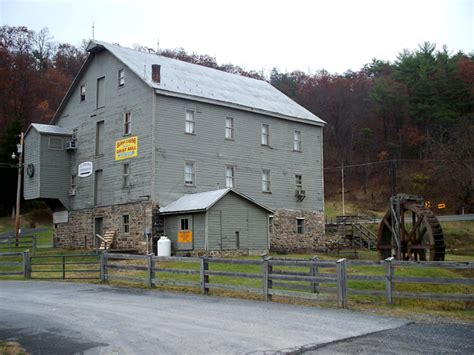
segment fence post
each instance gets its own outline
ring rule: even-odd
[[[347,308],[347,287],[346,268],[346,264],[347,260],[345,258],[337,260],[336,265],[336,271],[337,293],[337,300],[339,308]]]
[[[393,282],[394,270],[392,262],[394,259],[394,257],[390,257],[386,259],[385,260],[385,273],[386,279],[385,284],[386,302],[389,304],[393,304]]]
[[[319,257],[315,256],[311,258],[312,264],[310,267],[310,276],[313,277],[317,277],[318,273],[319,272],[317,262],[318,262],[318,258]],[[311,292],[314,293],[319,293],[318,286],[319,288],[319,283],[313,281],[312,283],[311,281]]]
[[[154,271],[154,265],[153,254],[149,254],[148,257],[148,273],[147,286],[149,287],[153,287]]]
[[[267,257],[267,255],[262,255],[263,260],[262,261],[262,275],[263,273],[262,285],[264,300],[266,301],[270,301],[272,300],[272,296],[269,292],[272,288],[272,281],[269,276],[272,274],[273,268],[271,264],[268,262],[272,259],[271,257]]]
[[[204,294],[208,294],[209,290],[208,286],[206,286],[209,282],[209,275],[205,275],[207,274],[205,273],[208,269],[208,262],[206,257],[201,257],[200,262],[200,274],[201,292]]]
[[[107,268],[106,270],[107,264],[107,252],[104,252],[100,254],[100,278],[102,283],[106,282],[108,278],[107,275]]]
[[[36,252],[37,244],[37,238],[34,234],[32,237],[33,239],[32,252],[34,253]]]
[[[30,254],[28,250],[24,252],[23,253],[23,266],[24,278],[26,279],[30,279],[31,277],[30,258]]]
[[[65,263],[65,258],[66,258],[64,254],[62,257],[62,279],[65,280],[66,276],[65,278],[66,274]]]

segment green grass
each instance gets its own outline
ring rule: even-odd
[[[0,354],[3,355],[20,355],[27,354],[27,353],[18,343],[11,341],[6,342],[2,341],[0,341]]]

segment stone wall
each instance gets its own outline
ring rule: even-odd
[[[153,206],[151,202],[143,202],[110,206],[104,206],[87,209],[71,211],[69,213],[69,222],[62,224],[56,224],[54,230],[53,246],[58,248],[89,249],[93,249],[96,247],[94,235],[95,228],[94,226],[95,218],[103,217],[103,228],[104,232],[111,230],[116,231],[116,237],[111,249],[125,249],[136,250],[142,253],[146,251],[146,240],[144,236],[144,231],[147,227],[151,232],[152,222],[152,214]],[[130,228],[129,233],[122,233],[122,215],[129,214],[129,224]]]
[[[270,250],[279,253],[319,251],[326,249],[326,241],[324,227],[324,214],[320,212],[308,210],[297,210],[277,209],[274,215],[273,222],[273,232],[271,236],[271,243]],[[297,233],[297,218],[304,218],[304,234]]]

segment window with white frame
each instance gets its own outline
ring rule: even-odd
[[[128,214],[124,215],[122,215],[122,233],[124,234],[128,234],[130,231],[130,218]]]
[[[261,133],[261,144],[264,145],[269,145],[270,143],[270,136],[269,125],[267,124],[262,124]]]
[[[127,163],[123,164],[123,187],[129,187],[130,185],[130,163]]]
[[[190,134],[194,134],[195,132],[195,111],[191,110],[186,110],[185,113],[186,118],[185,121],[185,133]]]
[[[301,131],[294,131],[294,151],[302,152],[302,144],[301,135]]]
[[[124,115],[124,135],[128,135],[131,134],[131,116],[132,118],[131,112],[125,112]]]
[[[185,185],[190,186],[194,186],[195,184],[195,167],[194,162],[185,162],[184,179],[184,181]]]
[[[75,192],[77,184],[77,176],[76,174],[72,174],[71,177],[70,183],[70,187],[71,191],[74,191]]]
[[[271,190],[270,174],[270,170],[263,170],[262,173],[262,192],[270,192]]]
[[[298,174],[295,175],[295,180],[296,190],[298,191],[302,191],[302,175]]]
[[[86,95],[86,88],[85,84],[84,84],[80,86],[80,102],[85,101]]]
[[[235,186],[235,167],[233,166],[226,166],[225,171],[225,178],[226,188],[234,188]]]
[[[296,227],[297,234],[304,234],[305,232],[305,219],[303,218],[298,218],[296,219],[297,225],[297,229]]]
[[[118,85],[119,87],[123,87],[125,83],[125,75],[124,75],[125,73],[123,68],[118,70]]]
[[[230,117],[226,117],[225,122],[225,138],[228,139],[234,139],[234,118]]]
[[[185,231],[189,230],[189,219],[187,218],[183,218],[181,219],[180,220],[180,230]]]

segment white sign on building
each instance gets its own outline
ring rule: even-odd
[[[93,170],[93,163],[89,161],[88,161],[80,164],[79,163],[78,170],[78,176],[82,178],[85,177],[87,177],[91,175]]]

